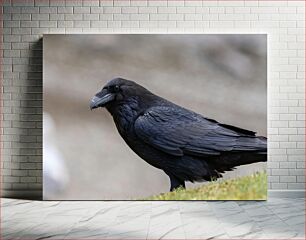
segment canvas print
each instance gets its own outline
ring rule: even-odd
[[[267,196],[266,164],[267,160],[267,36],[263,34],[122,34],[68,35],[46,34],[43,38],[43,84],[44,88],[43,149],[43,198],[47,200],[265,200]]]

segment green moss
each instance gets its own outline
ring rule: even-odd
[[[266,172],[259,172],[251,175],[234,179],[219,181],[214,181],[204,185],[200,187],[189,189],[178,189],[173,192],[171,192],[154,196],[144,199],[145,200],[267,200],[267,176]]]

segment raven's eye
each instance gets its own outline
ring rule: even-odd
[[[114,89],[114,92],[119,92],[120,88],[118,85],[115,85],[113,89]]]

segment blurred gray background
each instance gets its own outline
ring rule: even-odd
[[[44,136],[43,143],[44,199],[136,199],[169,191],[169,179],[162,171],[151,166],[137,156],[125,143],[118,134],[110,114],[104,109],[89,111],[89,100],[108,80],[120,76],[137,82],[158,95],[210,118],[229,124],[255,131],[260,135],[267,136],[267,37],[262,34],[254,34],[204,35],[200,34],[182,35],[162,35],[101,34],[97,35],[43,35],[44,113]],[[231,178],[266,169],[265,162],[240,167],[235,171],[225,174],[225,178]],[[189,188],[196,184],[188,184]]]

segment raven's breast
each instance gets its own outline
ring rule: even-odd
[[[130,148],[141,158],[151,165],[157,168],[162,169],[167,169],[169,164],[169,162],[176,162],[174,158],[178,158],[177,157],[167,154],[161,151],[154,148],[138,138],[135,133],[129,133],[128,136],[124,135],[121,135],[122,137]]]

